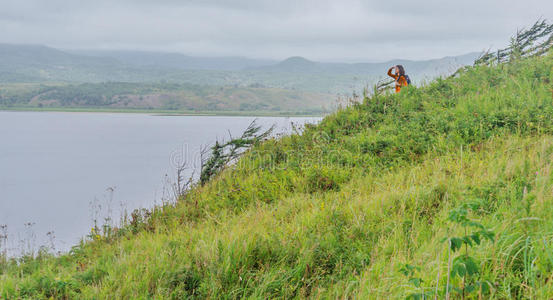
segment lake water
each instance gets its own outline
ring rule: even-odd
[[[169,198],[169,182],[175,178],[175,166],[184,157],[189,162],[188,175],[198,166],[200,149],[204,146],[211,145],[218,139],[228,139],[229,133],[235,136],[240,135],[254,119],[265,128],[276,125],[276,132],[283,133],[291,132],[291,123],[299,125],[318,122],[320,118],[189,116],[160,116],[140,114],[27,112],[0,112],[0,225],[7,225],[8,236],[7,245],[0,245],[15,254],[32,249],[36,250],[39,245],[53,246],[57,251],[66,251],[90,231],[94,219],[102,219],[108,216],[118,220],[121,212],[143,207],[148,208]]]

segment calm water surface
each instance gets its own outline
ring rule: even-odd
[[[211,145],[215,140],[228,138],[229,132],[234,136],[239,136],[256,117],[186,116],[155,116],[143,114],[73,113],[35,112],[0,112],[0,225],[8,225],[8,245],[10,253],[16,253],[43,245],[49,245],[53,239],[56,250],[67,250],[89,232],[94,219],[102,219],[108,216],[118,220],[121,212],[143,207],[150,207],[168,197],[169,182],[175,177],[175,162],[181,161],[183,157],[190,162],[188,172],[198,165],[199,153],[202,146]],[[266,129],[276,123],[276,131],[281,133],[290,132],[292,122],[299,125],[318,122],[320,118],[259,117],[256,121]],[[48,238],[47,232],[54,232]]]

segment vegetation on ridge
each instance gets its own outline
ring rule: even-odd
[[[239,87],[231,86],[224,87],[186,84],[162,83],[141,83],[109,82],[108,83],[56,84],[31,84],[15,83],[0,86],[0,109],[67,109],[76,108],[93,110],[98,109],[110,109],[115,111],[125,109],[149,110],[186,111],[191,112],[212,111],[229,112],[233,111],[254,112],[264,111],[276,114],[283,112],[294,113],[302,112],[306,114],[320,114],[332,110],[335,102],[329,94],[296,91],[260,86]]]
[[[394,61],[378,63],[325,63],[309,61],[303,58],[291,58],[279,63],[275,61],[261,61],[239,58],[197,58],[176,54],[123,51],[78,51],[70,53],[42,46],[0,44],[0,109],[17,110],[58,110],[77,109],[93,111],[104,109],[115,111],[128,110],[167,110],[185,112],[219,111],[223,113],[239,112],[283,114],[321,114],[335,110],[335,97],[358,92],[385,74],[388,65],[400,63],[407,67],[414,82],[422,82],[454,71],[459,67],[472,63],[479,53],[469,53],[464,55],[423,61]]]
[[[35,257],[8,260],[0,264],[0,298],[174,298],[324,298],[349,297],[386,299],[418,295],[462,297],[485,298],[545,298],[553,296],[553,218],[553,164],[553,55],[551,51],[547,56],[516,60],[497,66],[478,66],[464,70],[454,78],[439,79],[422,88],[410,87],[398,94],[385,94],[353,100],[351,105],[325,118],[320,124],[306,127],[302,133],[259,142],[238,161],[202,185],[193,186],[177,202],[145,212],[135,212],[129,222],[120,228],[96,232],[68,254],[56,257],[44,252]],[[443,237],[467,236],[461,223],[452,222],[451,211],[475,202],[480,204],[460,213],[495,234],[492,239],[470,249],[471,260],[478,269],[469,280],[458,270],[451,272],[454,256],[444,244]],[[468,282],[486,282],[487,289],[477,288],[469,294],[464,283]],[[400,270],[417,279],[418,286],[411,285]],[[405,268],[406,264],[420,268],[416,276]]]

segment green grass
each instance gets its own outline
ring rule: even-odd
[[[266,141],[254,147],[237,163],[203,186],[196,186],[176,203],[134,215],[124,227],[97,235],[93,234],[68,254],[56,257],[46,253],[5,262],[0,268],[0,298],[140,299],[225,298],[333,298],[396,299],[417,292],[398,270],[407,263],[421,267],[422,287],[430,294],[437,290],[442,299],[447,284],[449,255],[443,237],[462,234],[462,228],[447,221],[449,211],[465,203],[479,201],[482,207],[469,216],[495,232],[495,239],[470,249],[481,271],[478,277],[491,283],[490,294],[468,296],[490,299],[525,298],[540,299],[553,297],[553,173],[553,53],[546,57],[523,60],[495,67],[474,67],[453,78],[437,80],[422,88],[409,88],[398,94],[367,98],[324,118],[320,124],[306,127],[303,133]],[[461,286],[460,278],[450,278],[450,285]]]

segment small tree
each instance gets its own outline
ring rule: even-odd
[[[480,202],[470,202],[450,211],[447,220],[455,225],[460,225],[463,229],[464,234],[461,236],[447,236],[442,240],[447,242],[448,253],[464,252],[455,256],[452,261],[448,254],[448,267],[447,282],[445,290],[445,298],[449,299],[451,291],[458,294],[458,298],[464,299],[474,292],[488,293],[491,284],[487,281],[483,280],[479,277],[480,272],[480,268],[475,258],[471,256],[470,249],[476,245],[480,245],[483,240],[494,241],[494,233],[486,228],[480,223],[468,217],[470,211],[474,211],[478,210],[480,206]],[[415,287],[417,291],[408,295],[406,299],[430,299],[432,295],[428,290],[431,287],[422,287],[423,280],[418,275],[420,268],[405,263],[399,271],[408,278],[408,282]],[[438,296],[439,283],[437,283],[435,289],[435,300]],[[456,279],[460,279],[460,285],[454,285],[450,283]]]
[[[549,50],[553,48],[553,24],[548,24],[546,20],[539,19],[531,28],[519,30],[515,36],[511,38],[511,42],[509,47],[492,52],[488,51],[484,53],[475,61],[475,65],[489,65],[495,63],[499,64],[508,61],[513,61],[523,57],[527,57],[538,56],[546,54]]]
[[[464,231],[464,236],[448,236],[443,240],[448,242],[449,249],[454,253],[464,248],[464,253],[457,255],[452,262],[449,275],[452,279],[457,277],[461,279],[461,285],[456,287],[452,286],[454,291],[460,294],[461,298],[465,300],[465,296],[477,290],[486,293],[489,289],[489,283],[485,281],[479,280],[478,276],[480,269],[475,258],[470,255],[469,249],[476,245],[480,245],[481,241],[486,239],[490,241],[494,241],[494,233],[486,228],[479,222],[472,220],[468,217],[469,211],[476,211],[481,204],[477,202],[471,202],[462,205],[458,208],[451,211],[449,215],[448,220],[456,225],[460,225]],[[446,294],[449,294],[450,289],[448,276],[448,284],[446,287]]]
[[[418,272],[420,272],[420,267],[411,265],[410,264],[406,264],[401,267],[399,271],[408,279],[408,283],[410,283],[418,291],[408,295],[406,298],[408,300],[421,300],[430,299],[431,293],[425,291],[424,287],[420,286],[424,281],[418,276]]]
[[[202,185],[209,181],[211,178],[219,173],[227,166],[236,160],[241,154],[254,145],[268,137],[272,133],[274,126],[260,134],[261,126],[256,125],[256,120],[254,120],[247,128],[239,138],[232,138],[232,135],[228,142],[222,143],[218,141],[211,148],[211,155],[204,161],[202,160],[201,172],[200,177],[200,182]]]

